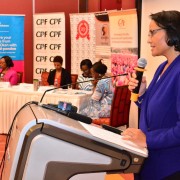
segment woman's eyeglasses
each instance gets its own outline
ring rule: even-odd
[[[159,31],[164,29],[162,28],[158,28],[160,29],[149,30],[148,36],[151,37],[152,37]]]

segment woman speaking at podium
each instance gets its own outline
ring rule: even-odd
[[[137,103],[141,109],[139,129],[129,128],[124,131],[123,136],[124,139],[132,141],[141,146],[147,147],[149,152],[149,156],[145,161],[139,174],[134,179],[151,180],[161,180],[159,179],[173,180],[180,179],[180,12],[176,11],[163,11],[150,15],[151,21],[149,27],[148,42],[151,48],[152,56],[164,56],[168,59],[161,64],[160,64],[148,88],[142,87],[145,82],[145,78],[142,82],[139,93],[141,95]],[[138,82],[136,79],[136,74],[133,74],[129,81],[129,88],[131,91],[137,86]]]

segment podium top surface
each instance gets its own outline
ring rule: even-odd
[[[62,129],[72,133],[80,135],[89,139],[91,139],[96,141],[113,147],[120,150],[125,150],[134,154],[144,157],[148,157],[148,152],[146,148],[141,148],[143,147],[138,146],[132,142],[125,140],[122,139],[122,136],[111,132],[94,125],[90,124],[86,124],[63,115],[58,113],[51,110],[49,110],[33,104],[22,109],[18,115],[17,117],[18,121],[16,126],[18,126],[20,131],[27,129],[37,124],[38,123],[42,123],[56,127],[60,129]]]

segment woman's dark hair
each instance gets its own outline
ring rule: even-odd
[[[155,21],[157,25],[163,29],[165,29],[167,34],[167,42],[168,46],[174,46],[176,51],[180,51],[180,12],[178,11],[173,10],[171,11],[164,11],[153,14],[150,15],[150,18]]]
[[[91,69],[92,65],[92,64],[91,60],[87,59],[83,59],[85,60],[82,60],[80,64],[80,68],[82,68],[83,65],[85,65],[89,68],[87,69]]]
[[[9,67],[14,67],[14,64],[11,58],[12,57],[7,56],[3,56],[2,58],[1,56],[1,59],[4,58],[6,65],[9,69]]]
[[[92,67],[96,73],[104,75],[102,74],[105,74],[107,71],[107,66],[101,62],[102,60],[97,61],[99,62],[94,63]]]
[[[60,56],[55,56],[53,62],[59,62],[62,66],[63,60],[64,59]]]

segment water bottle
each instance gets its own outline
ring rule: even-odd
[[[33,79],[33,83],[34,91],[37,91],[39,87],[39,83],[38,79]]]

